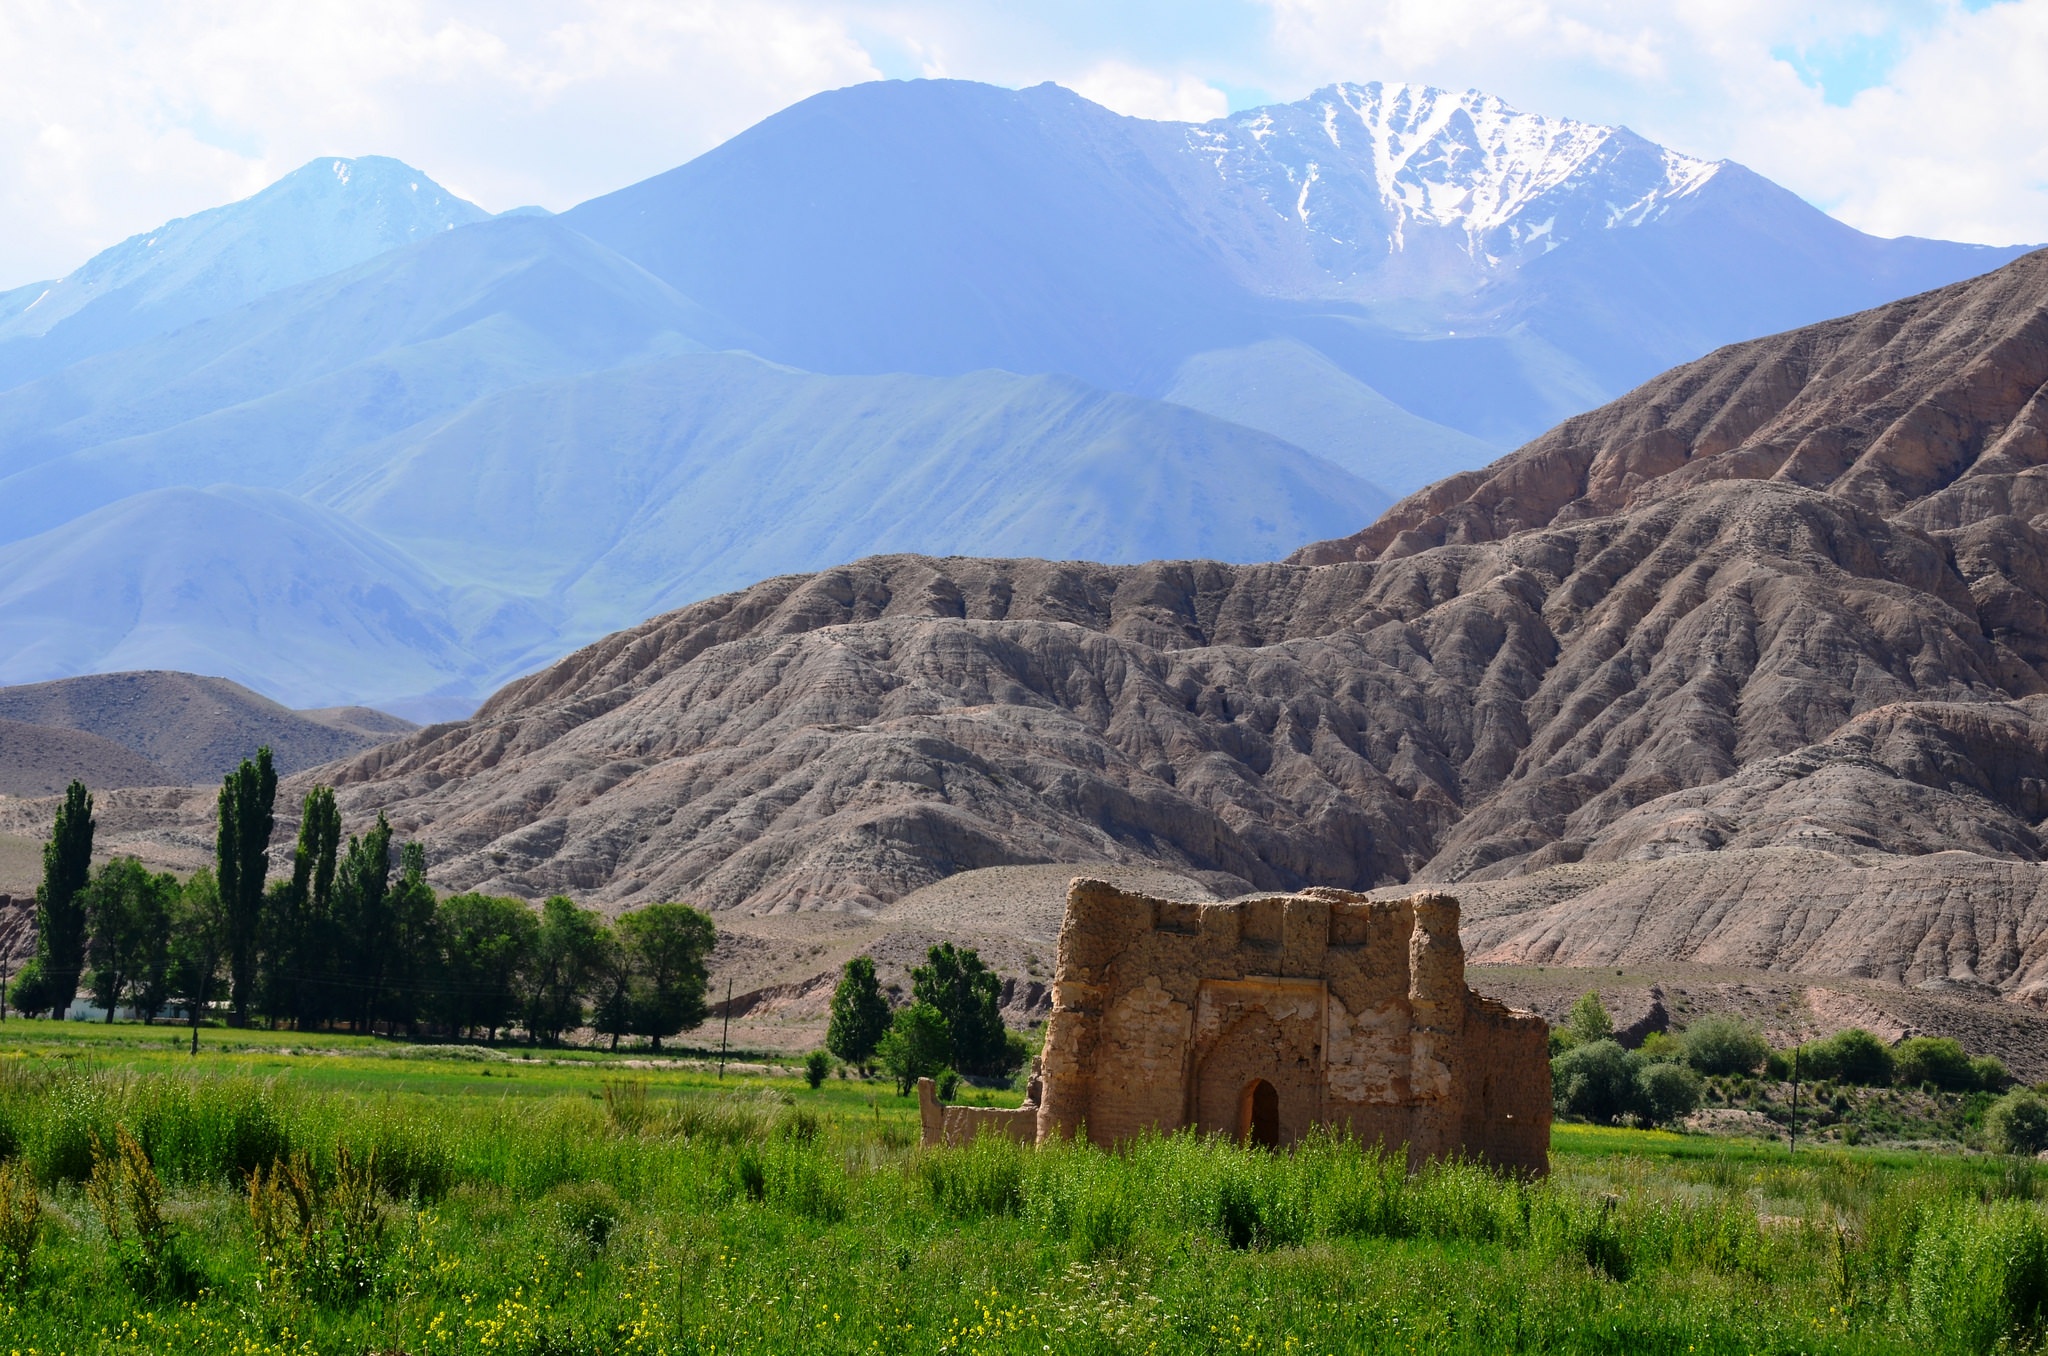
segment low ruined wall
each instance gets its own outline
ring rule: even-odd
[[[922,1143],[927,1146],[958,1146],[966,1144],[981,1135],[996,1135],[1024,1143],[1035,1143],[1040,1109],[1033,1104],[1017,1108],[974,1107],[939,1104],[932,1079],[920,1078],[917,1083],[922,1131]]]

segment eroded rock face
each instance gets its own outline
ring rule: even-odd
[[[1856,973],[1934,974],[1968,932],[1972,980],[2011,995],[2048,979],[2048,918],[2039,902],[2048,799],[2048,253],[1977,280],[1826,325],[1724,350],[1564,426],[1501,463],[1414,496],[1358,537],[1305,549],[1289,564],[1158,563],[1136,566],[890,556],[766,582],[623,631],[500,693],[469,722],[430,728],[327,769],[351,817],[387,809],[402,833],[425,838],[441,884],[540,896],[560,890],[614,906],[672,896],[739,911],[871,910],[961,869],[1038,862],[1158,864],[1229,893],[1519,877],[1568,863],[1625,867],[1601,891],[1562,894],[1539,927],[1468,921],[1490,948],[1562,962],[1608,956],[1625,936],[1678,957],[1738,950],[1758,966],[1837,965]],[[1812,914],[1815,877],[1774,875],[1769,853],[1795,849],[1882,881],[1900,863],[1956,862],[1876,907],[1829,884],[1830,924]]]

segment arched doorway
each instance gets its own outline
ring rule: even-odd
[[[1264,1079],[1256,1079],[1245,1087],[1241,1099],[1239,1140],[1246,1145],[1272,1148],[1278,1146],[1280,1125],[1278,1094],[1273,1085]]]

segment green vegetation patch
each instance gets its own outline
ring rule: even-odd
[[[912,1102],[857,1078],[741,1078],[574,1063],[515,1069],[547,1085],[499,1096],[412,1090],[406,1082],[431,1061],[336,1054],[303,1063],[361,1066],[355,1086],[259,1071],[276,1056],[255,1052],[138,1068],[38,1053],[0,1059],[0,1346],[27,1352],[305,1352],[1273,1351],[1950,1352],[2040,1342],[2048,1284],[2048,1172],[2023,1159],[1780,1149],[1618,1127],[1561,1127],[1551,1179],[1525,1183],[1454,1164],[1411,1175],[1401,1160],[1331,1137],[1277,1155],[1186,1135],[1142,1140],[1121,1153],[984,1140],[960,1149],[920,1150]]]

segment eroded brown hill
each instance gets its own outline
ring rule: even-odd
[[[73,777],[83,777],[96,786],[143,786],[144,764],[152,766],[159,785],[213,783],[264,744],[269,746],[282,773],[328,762],[417,728],[410,722],[362,706],[295,711],[227,679],[174,671],[130,671],[0,687],[0,720],[79,732],[127,749],[134,757],[122,764],[86,742],[39,735],[32,759],[26,734],[14,744],[0,737],[0,791],[21,795],[7,786],[56,775],[59,790]]]
[[[1972,985],[2048,1003],[2048,828],[2048,253],[1977,280],[1841,321],[1720,351],[1559,429],[1503,462],[1417,494],[1358,537],[1308,548],[1288,564],[1158,563],[1132,567],[894,556],[765,583],[649,621],[503,690],[470,721],[423,730],[328,769],[352,815],[383,809],[429,844],[444,883],[540,895],[561,889],[617,904],[675,895],[750,913],[825,908],[871,911],[963,869],[1054,861],[1158,864],[1218,890],[1429,879],[1474,882],[1474,938],[1500,962],[1650,958]],[[1485,904],[1479,884],[1514,880],[1528,888]]]

